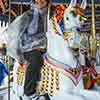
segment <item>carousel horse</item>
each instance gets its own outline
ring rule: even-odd
[[[96,60],[97,66],[100,66],[100,47],[99,47],[96,54]]]
[[[4,95],[0,95],[0,100],[8,100],[8,95],[7,91],[6,91],[1,88],[4,88],[8,86],[8,71],[6,63],[6,58],[5,54],[2,54],[6,51],[3,52],[3,46],[5,42],[2,42],[3,37],[2,39],[2,37],[3,31],[7,29],[8,27],[8,23],[3,20],[4,21],[0,21],[0,36],[1,34],[0,39],[0,88],[2,89],[1,92],[2,93],[4,93]],[[11,82],[12,78],[12,76],[10,79]]]
[[[66,98],[71,99],[74,97],[75,100],[84,100],[88,97],[83,98],[80,96],[85,96],[84,94],[80,94],[79,90],[83,88],[82,75],[81,65],[85,65],[85,62],[84,55],[82,55],[78,58],[75,56],[77,56],[75,52],[73,52],[73,49],[76,49],[80,47],[81,43],[81,37],[78,31],[81,27],[83,24],[84,20],[86,20],[85,15],[84,17],[83,11],[86,7],[86,0],[83,0],[81,7],[77,7],[76,4],[77,1],[75,0],[71,0],[71,2],[69,6],[64,12],[64,33],[62,31],[59,24],[58,25],[57,20],[55,16],[49,21],[47,36],[48,42],[47,53],[44,57],[44,62],[47,69],[44,68],[44,72],[42,75],[45,74],[47,75],[47,77],[43,77],[43,80],[45,80],[44,84],[42,83],[40,83],[44,85],[42,89],[46,92],[51,94],[52,95],[51,100],[61,100],[63,96],[63,100],[66,100]],[[48,75],[51,76],[48,83],[48,81]],[[45,72],[47,71],[47,73],[46,74]],[[46,84],[48,85],[44,86]],[[76,90],[75,91],[75,92],[72,91]],[[73,95],[73,96],[70,95],[74,94]],[[67,40],[66,38],[67,35]],[[49,73],[51,72],[51,74]],[[77,79],[76,77],[77,75]],[[52,81],[53,79],[53,83]],[[77,93],[76,91],[77,89]],[[50,72],[49,71],[50,69]],[[45,89],[46,88],[48,89]],[[51,90],[48,90],[49,89]]]
[[[2,85],[7,85],[7,82],[8,82],[8,71],[6,67],[5,62],[4,62],[4,57],[2,56],[2,44],[0,43],[0,86],[2,86]],[[0,33],[2,33],[8,27],[8,24],[5,23],[4,21],[0,21]],[[1,37],[0,37],[1,38]],[[0,40],[1,40],[1,39]],[[1,41],[0,41],[1,42]]]
[[[27,16],[24,16],[24,14],[18,17],[8,28],[3,34],[3,39],[5,43],[7,43],[8,49],[7,47],[8,53],[8,54],[12,56],[16,60],[14,68],[14,73],[13,92],[14,100],[21,100],[19,99],[28,100],[46,100],[42,98],[44,92],[45,93],[49,94],[51,100],[62,100],[60,99],[66,100],[66,99],[70,100],[74,98],[74,100],[90,100],[88,99],[95,100],[95,99],[98,100],[100,99],[100,96],[98,92],[94,92],[88,91],[83,89],[82,75],[83,73],[79,59],[74,55],[73,51],[74,47],[75,49],[80,46],[80,40],[81,42],[80,35],[77,30],[78,27],[79,29],[82,24],[84,17],[82,12],[81,14],[81,10],[83,11],[81,8],[85,9],[86,5],[86,0],[83,0],[83,1],[79,10],[79,7],[76,7],[76,0],[71,0],[71,2],[69,6],[64,12],[64,32],[67,34],[63,34],[58,23],[57,24],[56,17],[53,17],[55,18],[49,20],[48,26],[47,39],[48,39],[47,52],[43,57],[44,57],[44,65],[41,71],[41,82],[40,80],[39,85],[37,88],[37,94],[35,94],[32,96],[25,96],[24,93],[24,85],[25,75],[26,65],[21,66],[18,62],[18,58],[16,52],[18,37],[19,33],[23,31],[21,30],[26,27],[27,24],[26,23],[30,20],[26,20]],[[20,22],[23,21],[23,25],[20,26]],[[64,35],[68,35],[68,37],[66,40],[66,36]]]

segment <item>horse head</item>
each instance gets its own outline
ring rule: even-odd
[[[77,2],[77,0],[71,0],[71,4],[70,2],[69,7],[65,10],[64,15],[64,19],[65,31],[70,32],[78,32],[82,26],[84,22],[84,20],[86,20],[85,16],[84,15],[84,11],[86,7],[87,3],[86,1],[88,0],[83,0],[80,7],[79,5],[78,7]]]
[[[84,16],[84,11],[86,7],[87,3],[87,0],[83,0],[80,7],[79,5],[78,7],[77,2],[77,0],[71,0],[71,3],[70,3],[68,8],[65,10],[64,15],[64,30],[66,34],[67,32],[68,37],[69,38],[67,38],[69,42],[69,46],[73,48],[79,48],[81,40],[81,34],[78,33],[81,33],[80,30],[84,24],[84,23],[86,19],[85,14]]]
[[[79,52],[75,52],[74,50],[75,50],[79,51],[80,48],[84,50],[83,48],[86,46],[81,43],[83,43],[81,31],[80,31],[83,27],[84,23],[86,20],[86,18],[84,14],[84,10],[86,9],[87,1],[88,0],[83,0],[80,6],[78,5],[77,4],[77,0],[71,0],[71,1],[67,9],[65,10],[64,15],[64,23],[65,35],[66,37],[66,33],[68,38],[67,39],[69,43],[69,47],[73,50],[73,54],[76,56],[79,56],[80,54],[80,58],[78,59],[83,59],[80,61],[82,61],[81,63],[82,65],[85,64],[85,58],[83,54]],[[78,47],[79,49],[77,49]]]

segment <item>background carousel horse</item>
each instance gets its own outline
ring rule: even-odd
[[[41,70],[42,78],[40,84],[40,85],[37,89],[38,91],[38,88],[40,92],[42,90],[45,92],[51,95],[51,97],[50,95],[51,100],[61,100],[63,96],[63,100],[69,99],[68,100],[75,98],[73,99],[75,100],[90,100],[88,99],[95,100],[99,100],[100,98],[99,93],[95,92],[88,91],[81,89],[83,87],[82,78],[82,71],[80,68],[81,65],[80,65],[78,60],[75,57],[71,49],[71,44],[75,42],[76,44],[80,45],[80,42],[75,40],[79,39],[77,40],[81,39],[78,37],[77,30],[76,30],[79,24],[76,23],[81,21],[79,21],[80,18],[78,14],[77,17],[74,18],[71,14],[71,10],[75,10],[76,0],[72,0],[69,6],[65,11],[64,13],[64,25],[68,25],[65,21],[67,21],[65,19],[70,19],[74,19],[69,21],[69,24],[72,22],[74,23],[75,27],[69,27],[69,30],[65,28],[67,33],[71,29],[70,33],[73,32],[73,34],[69,36],[68,40],[65,40],[64,37],[63,33],[60,28],[60,27],[56,21],[56,19],[55,17],[53,21],[51,20],[53,19],[49,20],[48,26],[48,30],[47,34],[48,42],[47,52],[44,56],[44,65],[45,65],[42,71]],[[23,100],[28,100],[32,97],[25,97],[23,91],[25,70],[26,68],[25,66],[21,66],[18,62],[18,58],[16,54],[16,50],[18,41],[18,36],[21,31],[25,28],[28,23],[29,20],[28,17],[24,14],[20,16],[10,25],[9,25],[8,29],[3,33],[2,39],[7,43],[8,49],[8,54],[10,54],[14,59],[15,57],[16,61],[14,69],[14,85],[13,89],[15,94],[15,96],[14,100],[18,100],[19,99],[18,97],[22,96],[23,98]],[[83,0],[81,7],[84,8],[85,8],[86,4],[86,0]],[[56,29],[57,29],[55,33],[54,23],[53,23],[55,20]],[[38,98],[34,98],[31,100],[35,100]],[[71,16],[68,18],[67,17],[69,15]],[[20,23],[23,22],[23,25]],[[75,35],[75,39],[74,36],[74,34]],[[74,22],[75,20],[75,24]]]
[[[2,54],[2,44],[0,43],[0,87],[1,85],[7,85],[7,82],[8,82],[8,71],[7,71],[7,68],[6,68],[5,61],[4,61],[4,58]],[[2,33],[8,27],[8,24],[5,23],[4,21],[0,21],[0,33]],[[1,37],[0,37],[1,38]],[[1,40],[1,39],[0,40]],[[1,42],[1,41],[0,41]]]
[[[100,46],[97,50],[96,56],[96,60],[97,66],[100,66]]]
[[[6,56],[7,58],[6,53],[6,47],[5,42],[2,42],[3,38],[2,35],[4,30],[5,31],[8,27],[8,22],[4,21],[6,20],[1,20],[0,23],[0,35],[1,33],[0,40],[0,88],[3,90],[1,91],[0,92],[5,94],[0,94],[0,100],[8,100],[8,95],[7,90],[1,88],[6,88],[8,85],[8,73],[7,64],[6,59],[7,61]],[[11,83],[13,78],[12,77],[12,72],[10,75],[11,79],[10,77],[10,81]]]

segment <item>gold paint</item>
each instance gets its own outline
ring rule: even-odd
[[[48,74],[49,70],[46,66],[46,70],[44,71],[46,71],[46,75],[45,86],[45,92],[48,93],[49,81],[48,82],[49,78],[48,80],[49,76],[49,72]]]
[[[64,32],[64,40],[68,40],[68,38],[69,34],[66,32]]]
[[[44,91],[45,83],[45,74],[44,76],[45,72],[45,66],[43,66],[41,70],[41,82],[42,80],[40,87],[40,91]]]
[[[24,81],[25,74],[26,70],[26,67],[20,66],[19,68],[18,66],[17,73],[17,83],[18,85],[22,85]]]
[[[55,69],[51,68],[51,77],[50,90],[50,95],[53,96],[54,90],[54,70]]]
[[[95,1],[93,0],[91,0],[92,4],[92,31],[91,29],[92,33],[92,37],[91,42],[92,43],[91,46],[92,44],[91,49],[91,54],[94,58],[96,55],[96,30],[95,23],[96,25],[95,20]]]
[[[60,72],[56,71],[56,78],[55,76],[56,82],[56,88],[58,91],[60,87],[59,86],[59,73]]]
[[[57,91],[59,88],[59,72],[54,70],[52,67],[45,65],[46,66],[42,68],[41,73],[41,81],[42,81],[39,87],[39,93],[40,91],[44,91],[44,92],[49,94],[51,96],[55,95],[54,94],[54,89],[55,87]]]

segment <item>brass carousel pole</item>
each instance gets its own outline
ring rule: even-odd
[[[91,25],[92,29],[91,30],[92,34],[91,38],[92,38],[90,42],[92,42],[91,45],[91,53],[92,57],[96,57],[96,30],[95,23],[96,25],[95,20],[95,0],[91,0],[92,8],[92,27]]]
[[[21,1],[20,12],[21,15],[23,12],[23,1]]]
[[[10,100],[10,58],[8,54],[7,57],[7,61],[8,65],[7,63],[8,67],[8,100]],[[11,22],[11,0],[9,0],[9,25]]]

